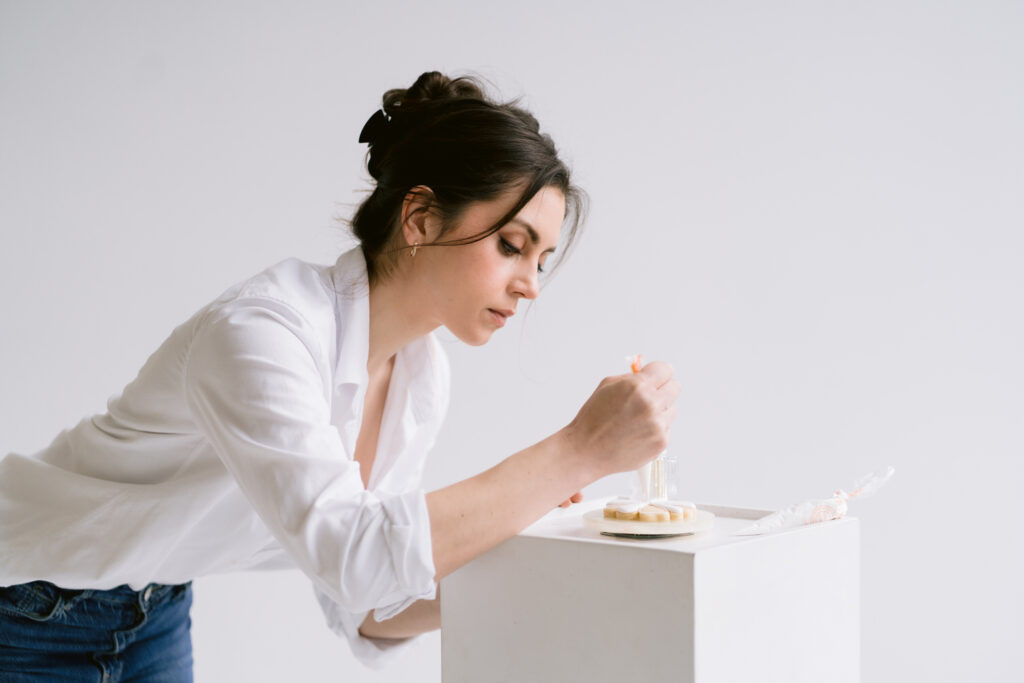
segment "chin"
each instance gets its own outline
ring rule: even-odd
[[[456,330],[449,327],[449,331],[456,336],[459,340],[468,345],[473,346],[483,346],[489,341],[493,335],[493,330],[489,331],[475,330]]]

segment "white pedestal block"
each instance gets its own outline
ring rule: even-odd
[[[631,683],[635,681],[702,683],[820,683],[859,682],[859,527],[856,519],[848,518],[762,536],[737,536],[733,533],[768,511],[699,505],[717,515],[713,531],[695,536],[653,540],[620,539],[604,536],[583,526],[582,512],[604,505],[605,500],[556,510],[514,538],[488,552],[441,581],[443,683]]]

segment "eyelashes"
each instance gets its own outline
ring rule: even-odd
[[[517,248],[503,238],[499,238],[500,247],[503,253],[508,256],[521,254],[521,250]]]
[[[522,251],[502,237],[499,237],[499,241],[501,252],[507,256],[522,255]],[[544,273],[543,267],[538,264],[537,271],[539,273]]]

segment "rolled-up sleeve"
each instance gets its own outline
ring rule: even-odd
[[[378,620],[389,619],[416,601],[436,596],[429,518],[423,490],[392,494],[365,491],[357,462],[349,458],[337,430],[330,421],[331,373],[310,323],[294,308],[278,301],[238,301],[210,316],[197,330],[186,361],[185,384],[186,399],[196,421],[270,532],[313,582],[322,607],[328,600],[340,629],[361,661],[369,663],[389,648],[358,635],[358,625],[372,609]]]

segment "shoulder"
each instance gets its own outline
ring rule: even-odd
[[[315,326],[325,320],[334,320],[334,297],[329,285],[327,266],[310,263],[293,257],[282,260],[231,286],[207,306],[204,315],[208,322],[240,309],[265,308],[272,311],[277,311],[286,317],[300,319]]]
[[[327,267],[311,263],[295,258],[287,258],[265,269],[242,283],[239,293],[239,297],[255,297],[281,301],[301,310],[322,307],[332,308],[333,298],[327,278]]]
[[[297,258],[287,258],[276,263],[230,287],[203,309],[198,316],[193,329],[193,343],[198,337],[229,336],[256,344],[259,336],[269,343],[267,335],[278,331],[296,337],[320,360],[326,355],[334,338],[336,325],[334,299],[327,272],[328,267],[306,262]]]

